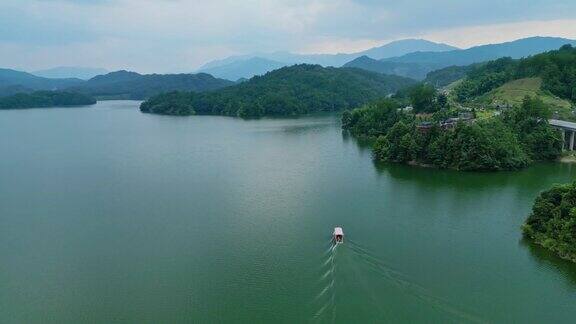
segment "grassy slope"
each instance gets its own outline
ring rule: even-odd
[[[493,104],[497,103],[501,104],[520,105],[523,99],[526,95],[533,97],[538,96],[547,104],[551,107],[552,111],[556,113],[563,118],[570,119],[574,119],[574,115],[570,112],[574,109],[569,101],[561,99],[541,90],[542,79],[538,78],[525,78],[523,79],[513,80],[491,91],[475,100],[477,102],[483,104]]]

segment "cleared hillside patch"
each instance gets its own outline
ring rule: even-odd
[[[576,118],[572,112],[574,108],[571,102],[557,97],[541,89],[542,85],[542,80],[537,77],[533,78],[526,78],[510,81],[480,97],[475,102],[481,104],[493,107],[500,106],[514,106],[521,105],[522,101],[525,96],[538,97],[543,100],[545,104],[549,106],[553,113],[564,119],[569,119],[573,120]]]

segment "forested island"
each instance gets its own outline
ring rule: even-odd
[[[527,97],[522,105],[514,108],[499,116],[475,121],[472,116],[449,118],[453,113],[446,109],[439,110],[432,114],[426,122],[421,122],[415,113],[402,111],[399,104],[392,99],[383,100],[343,114],[343,128],[356,135],[370,137],[376,140],[373,149],[375,159],[382,161],[423,165],[462,170],[478,170],[485,171],[512,170],[525,167],[532,161],[557,159],[562,151],[561,135],[549,126],[547,120],[551,113],[540,99]],[[434,99],[435,105],[442,101],[440,96]]]
[[[58,107],[83,106],[96,104],[96,100],[92,97],[84,94],[72,92],[58,91],[35,91],[37,92],[25,93],[20,93],[0,98],[0,109],[16,109],[35,108]]]
[[[353,68],[341,68],[323,67],[316,65],[300,64],[276,70],[230,87],[204,93],[188,92],[174,92],[162,94],[152,98],[141,104],[141,112],[172,115],[215,114],[231,116],[248,117],[257,117],[271,115],[294,115],[318,112],[340,111],[357,107],[400,90],[416,83],[415,81],[404,77],[385,75]]]
[[[465,78],[449,90],[439,91],[431,85],[425,83],[400,91],[393,97],[344,113],[342,118],[343,128],[356,135],[375,139],[373,150],[375,160],[422,165],[463,170],[480,170],[485,171],[512,170],[522,168],[534,161],[555,160],[562,154],[562,136],[549,126],[547,121],[556,113],[569,118],[573,117],[573,106],[576,101],[576,80],[573,75],[576,68],[576,50],[568,44],[557,50],[518,60],[506,58],[466,67],[451,67],[429,74],[428,80],[434,80],[436,84],[445,84],[464,74]],[[504,104],[496,100],[510,99]],[[519,99],[517,92],[526,95]]]
[[[524,235],[531,239],[536,243],[554,252],[563,258],[576,262],[576,182],[570,184],[558,185],[540,194],[535,200],[532,211],[523,227],[523,231]]]

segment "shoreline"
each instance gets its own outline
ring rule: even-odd
[[[560,156],[559,162],[564,163],[576,163],[576,154],[568,154],[570,155],[565,155],[561,157]]]

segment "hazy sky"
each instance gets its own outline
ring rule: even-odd
[[[121,68],[144,72],[183,72],[192,71],[207,61],[232,55],[263,51],[286,50],[307,53],[353,52],[382,44],[392,40],[417,37],[464,47],[537,35],[546,35],[576,38],[576,0],[383,0],[208,0],[204,1],[188,0],[0,0],[0,67],[16,68],[28,71],[62,65],[102,67],[112,70]]]

